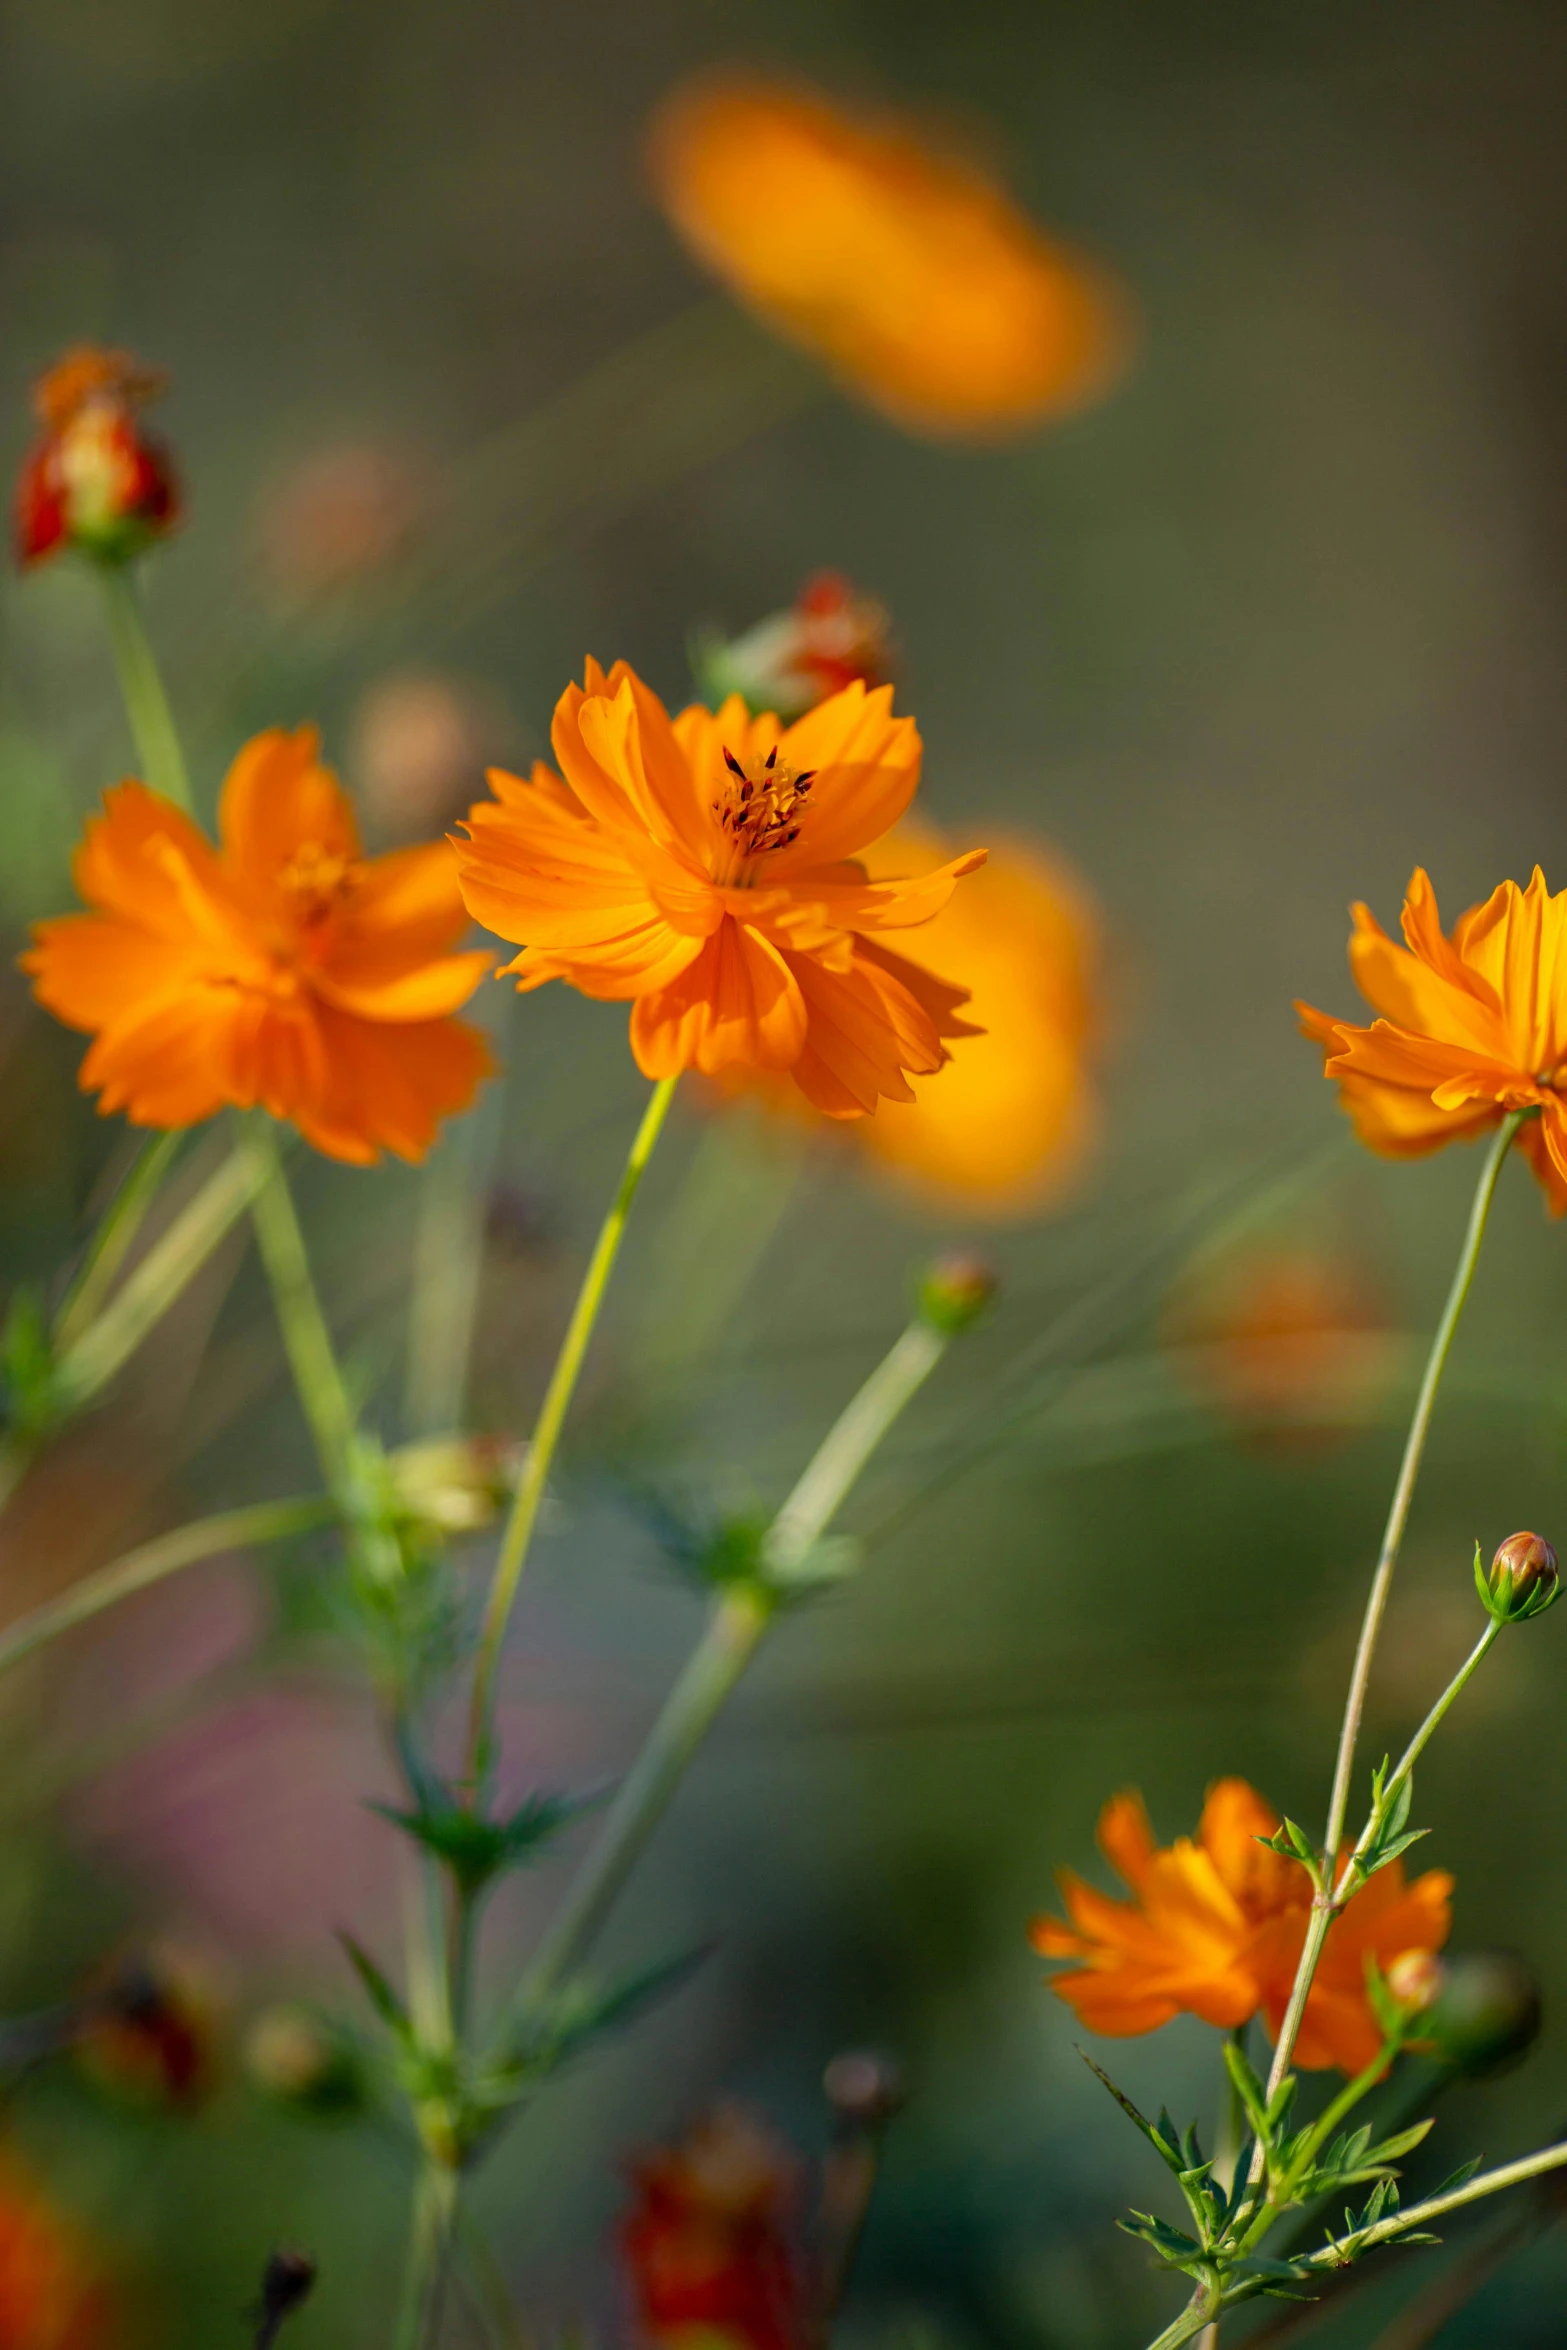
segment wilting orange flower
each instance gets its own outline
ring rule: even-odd
[[[330,1156],[364,1165],[386,1148],[412,1161],[426,1153],[440,1118],[464,1108],[491,1063],[480,1034],[452,1017],[492,962],[487,952],[450,953],[467,922],[449,845],[438,843],[365,860],[350,802],[320,758],[314,730],[256,736],[233,763],[222,792],[218,849],[172,804],[132,781],[110,790],[76,857],[77,887],[94,912],[40,923],[24,961],[39,1000],[66,1023],[94,1034],[79,1079],[105,1113],[123,1109],[135,1124],[173,1129],[200,1122],[225,1104],[266,1107]]]
[[[84,346],[69,351],[36,385],[34,403],[45,430],[22,464],[15,497],[15,542],[18,561],[30,566],[69,544],[105,557],[126,557],[171,528],[178,517],[178,494],[166,450],[140,427],[136,410],[162,388],[163,378],[124,352]]]
[[[965,994],[885,946],[882,934],[929,921],[985,853],[976,850],[917,880],[871,880],[853,857],[903,815],[918,782],[921,741],[911,720],[893,718],[890,690],[850,686],[786,729],[771,713],[752,718],[736,696],[715,713],[695,705],[674,718],[623,662],[606,674],[590,661],[584,691],[570,686],[557,706],[551,738],[566,782],[537,766],[530,783],[492,770],[496,800],[471,809],[458,863],[464,897],[478,922],[525,949],[507,968],[526,990],[560,977],[600,1000],[631,1000],[631,1046],[643,1074],[659,1079],[693,1067],[715,1077],[730,1069],[787,1071],[816,1108],[837,1119],[873,1112],[880,1098],[912,1099],[905,1072],[930,1074],[948,1059],[942,1039],[969,1032],[956,1015]]]
[[[869,688],[889,682],[889,618],[885,608],[838,573],[821,571],[807,580],[789,609],[773,613],[732,641],[713,636],[697,642],[693,655],[702,699],[715,705],[738,693],[752,711],[771,710],[789,722],[857,680]]]
[[[112,2333],[109,2303],[99,2266],[80,2232],[60,2214],[31,2177],[9,2153],[0,2153],[0,2350],[105,2350]]]
[[[620,2232],[634,2291],[640,2335],[660,2350],[711,2350],[714,2344],[744,2345],[746,2350],[796,2350],[803,2337],[800,2274],[788,2227],[800,2187],[798,2163],[745,2108],[728,2103],[717,2108],[681,2144],[646,2155],[633,2167],[636,2201]]]
[[[1309,1917],[1313,1889],[1304,1866],[1256,1842],[1279,1831],[1280,1818],[1246,1781],[1219,1780],[1209,1792],[1196,1838],[1158,1849],[1140,1796],[1119,1794],[1101,1812],[1097,1840],[1133,1895],[1129,1901],[1103,1895],[1069,1871],[1060,1878],[1072,1924],[1047,1917],[1034,1921],[1029,1937],[1044,1956],[1078,1962],[1051,1984],[1090,2030],[1115,2037],[1145,2034],[1185,2011],[1230,2030],[1261,2012],[1275,2036],[1287,2005]],[[1330,1930],[1295,2050],[1298,2066],[1358,2072],[1374,2059],[1383,2041],[1366,1992],[1365,1961],[1371,1955],[1384,1969],[1405,1951],[1440,1949],[1449,1932],[1452,1877],[1432,1870],[1406,1886],[1401,1863],[1394,1861],[1356,1894]]]
[[[809,90],[750,77],[722,76],[679,88],[655,118],[649,150],[660,204],[692,251],[774,329],[818,354],[847,385],[909,429],[934,435],[994,437],[1087,405],[1106,390],[1123,367],[1130,339],[1125,301],[1099,270],[1049,240],[973,166],[934,153],[904,121],[858,121]]]
[[[1352,907],[1351,968],[1359,989],[1381,1016],[1367,1028],[1339,1021],[1299,1003],[1302,1030],[1325,1050],[1325,1073],[1335,1080],[1361,1140],[1381,1155],[1413,1158],[1494,1127],[1510,1110],[1539,1109],[1517,1137],[1556,1215],[1567,1212],[1567,895],[1551,898],[1538,866],[1526,891],[1507,881],[1443,935],[1433,889],[1424,870],[1415,869],[1401,919],[1408,952],[1389,939],[1363,904]]]

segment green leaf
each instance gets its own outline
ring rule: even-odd
[[[338,1938],[348,1957],[373,2008],[390,2031],[405,2045],[411,2045],[413,2040],[412,2026],[407,2012],[384,1973],[359,1942],[347,1931],[339,1931]]]
[[[1435,2200],[1457,2190],[1468,2183],[1480,2170],[1484,2157],[1478,2155],[1464,2163],[1436,2188],[1432,2192],[1431,2200]]]
[[[712,1944],[705,1943],[670,1958],[662,1959],[601,1990],[581,1982],[569,1984],[538,2010],[522,2019],[509,2040],[496,2052],[494,2063],[527,2079],[535,2079],[559,2069],[599,2039],[632,2023],[651,2007],[683,1986],[710,1955]]]
[[[1422,2143],[1434,2126],[1434,2119],[1428,2118],[1371,2147],[1366,2157],[1370,2162],[1387,2163],[1396,2161]]]
[[[1174,2141],[1173,2125],[1169,2125],[1167,2115],[1161,2118],[1170,2130],[1170,2137],[1161,2136],[1160,2128],[1149,2120],[1101,2067],[1080,2047],[1078,2052],[1084,2062],[1171,2169],[1178,2175],[1181,2167],[1179,2143]]]
[[[1135,2212],[1128,2217],[1118,2220],[1117,2225],[1124,2231],[1150,2244],[1166,2264],[1185,2271],[1203,2259],[1203,2247],[1193,2238],[1154,2215]]]

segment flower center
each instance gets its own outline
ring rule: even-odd
[[[791,846],[809,809],[810,793],[816,770],[798,772],[780,759],[775,745],[764,760],[744,764],[726,747],[723,755],[730,778],[721,797],[711,804],[727,849],[716,879],[746,886],[752,877],[745,869],[752,859]]]
[[[342,898],[351,893],[362,872],[362,864],[317,842],[304,842],[278,872],[278,886],[297,922],[311,928],[324,920]]]

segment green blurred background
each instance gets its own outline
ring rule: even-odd
[[[726,1327],[675,1363],[646,1308],[704,1149],[769,1197],[778,1175],[754,1137],[714,1146],[688,1103],[649,1185],[511,1658],[508,1739],[517,1782],[620,1766],[694,1629],[694,1602],[662,1570],[638,1488],[773,1499],[899,1321],[909,1267],[942,1240],[980,1238],[1003,1271],[1003,1304],[923,1397],[852,1513],[874,1542],[863,1578],[786,1626],[700,1764],[612,1937],[627,1959],[716,1934],[717,1954],[678,2001],[544,2100],[482,2179],[476,2201],[536,2330],[627,2338],[610,2240],[627,2156],[727,2089],[819,2144],[821,2064],[848,2041],[896,2049],[912,2078],[845,2327],[854,2344],[1087,2350],[1141,2342],[1174,2301],[1111,2218],[1156,2192],[1143,2147],[1085,2072],[1023,1935],[1060,1862],[1088,1868],[1101,1800],[1137,1782],[1168,1839],[1225,1771],[1316,1821],[1352,1633],[1396,1455],[1398,1405],[1334,1440],[1260,1443],[1186,1400],[1151,1355],[1180,1268],[1232,1230],[1351,1252],[1399,1329],[1433,1322],[1474,1173],[1468,1153],[1396,1169],[1357,1158],[1289,1010],[1292,995],[1348,1010],[1345,902],[1364,895],[1391,922],[1410,867],[1426,863],[1450,914],[1538,860],[1560,877],[1567,416],[1567,16],[1549,0],[938,6],[931,0],[612,0],[594,11],[480,0],[4,0],[0,10],[0,450],[21,455],[29,378],[70,339],[119,339],[168,367],[191,522],[152,575],[150,613],[207,794],[247,730],[318,717],[332,756],[372,794],[389,689],[441,683],[472,729],[472,770],[542,752],[554,698],[591,649],[682,698],[692,625],[746,626],[831,563],[887,602],[927,751],[925,807],[964,842],[1021,826],[1064,849],[1101,899],[1113,1014],[1102,1154],[1067,1208],[996,1232],[910,1203],[834,1152],[812,1160]],[[358,1701],[276,1655],[273,1586],[238,1561],[146,1602],[7,1708],[0,1974],[8,2009],[58,1997],[118,1935],[172,1931],[213,1954],[241,2016],[278,1990],[348,1999],[332,1928],[396,1929],[373,1734]],[[637,149],[647,109],[685,69],[732,58],[800,68],[832,89],[956,120],[1041,218],[1121,270],[1144,317],[1138,370],[1100,411],[998,454],[904,440],[733,314],[697,278],[642,192]],[[306,2242],[324,2270],[299,2346],[383,2341],[407,2184],[393,2152],[269,2117],[234,2077],[195,2119],[132,2115],[51,2074],[14,2101],[16,2136],[126,2264],[145,2337],[176,2350],[232,2340],[269,2244]],[[1508,1176],[1418,1505],[1374,1707],[1373,1742],[1404,1734],[1472,1634],[1471,1542],[1567,1525],[1564,1246],[1520,1168]],[[23,1495],[0,1554],[17,1605],[179,1517],[309,1478],[252,1267],[218,1265],[116,1395]],[[1426,1855],[1458,1874],[1455,1943],[1520,1946],[1545,1979],[1548,2029],[1526,2068],[1448,2100],[1430,2173],[1537,2144],[1567,2109],[1556,2008],[1567,1974],[1560,1617],[1508,1640],[1420,1774]],[[549,990],[509,1014],[503,1182],[484,1287],[475,1409],[483,1425],[525,1426],[640,1096],[619,1012]],[[128,755],[89,583],[63,566],[0,590],[0,908],[8,934],[67,902],[69,839]],[[52,1274],[118,1144],[74,1093],[76,1050],[9,981],[0,1000],[0,1257],[8,1283]],[[334,1311],[395,1420],[414,1183],[317,1165],[300,1178]],[[1550,2237],[1507,2268],[1444,2342],[1567,2341],[1567,2258]],[[301,470],[349,454],[389,545],[349,577],[298,522]],[[1213,2035],[1182,2025],[1110,2053],[1131,2092],[1209,2110]],[[1313,2339],[1369,2344],[1428,2254],[1406,2254]],[[549,1900],[548,1876],[503,1897],[491,1943],[497,1982]]]

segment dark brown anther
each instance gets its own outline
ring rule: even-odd
[[[777,746],[775,745],[768,753],[764,766],[769,770],[773,769],[777,756]]]
[[[744,781],[745,777],[745,771],[743,767],[726,745],[723,754],[725,762],[732,774]]]

